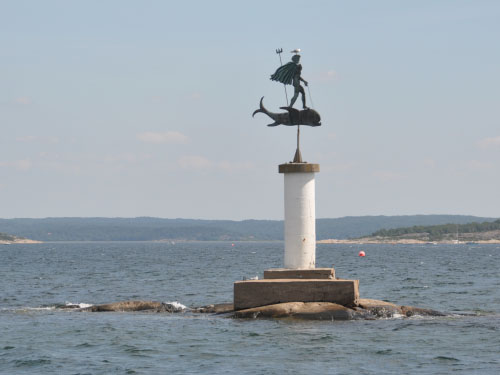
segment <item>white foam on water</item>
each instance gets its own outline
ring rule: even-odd
[[[177,301],[174,301],[170,302],[163,302],[167,305],[168,305],[172,306],[175,310],[183,310],[188,309],[187,306],[186,306],[182,304]]]
[[[12,310],[20,312],[37,311],[51,311],[56,309],[56,306],[48,306],[44,307],[25,307],[14,309]]]
[[[394,313],[392,317],[394,319],[401,319],[407,316],[404,315],[399,313]]]
[[[65,305],[68,306],[78,306],[78,308],[87,308],[93,306],[93,304],[83,303],[78,303],[66,302]]]
[[[414,314],[407,318],[411,320],[432,320],[442,318],[447,316],[436,316],[428,315]]]
[[[378,320],[397,320],[401,319],[406,318],[406,316],[402,314],[398,313],[394,313],[394,314],[387,316],[380,316],[382,317],[376,316],[375,319]]]

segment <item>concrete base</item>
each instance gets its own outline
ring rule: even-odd
[[[270,269],[264,271],[264,279],[335,279],[335,270],[332,268],[326,268],[304,269],[289,269],[282,268],[278,269]]]
[[[308,279],[264,279],[262,280],[254,280],[238,281],[234,283],[234,309],[238,310],[287,302],[330,302],[345,306],[357,306],[359,299],[359,280]]]

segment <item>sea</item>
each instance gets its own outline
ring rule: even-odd
[[[457,244],[453,245],[361,245],[317,244],[317,267],[335,267],[338,278],[360,279],[360,296],[447,312],[445,317],[422,317],[343,321],[301,321],[290,319],[245,320],[210,314],[131,312],[83,312],[59,307],[69,304],[84,306],[130,300],[148,300],[179,303],[189,307],[232,302],[233,281],[262,276],[264,269],[282,267],[283,242],[59,242],[36,244],[0,245],[0,374],[500,374],[500,245]],[[357,256],[362,249],[366,257]]]

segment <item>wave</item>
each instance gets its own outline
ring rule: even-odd
[[[87,308],[93,306],[93,304],[85,303],[78,303],[66,302],[63,306],[59,305],[58,308]]]
[[[177,301],[174,301],[170,302],[162,302],[166,305],[171,308],[175,312],[187,310],[189,309],[188,307],[184,305]]]

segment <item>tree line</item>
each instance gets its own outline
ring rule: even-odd
[[[13,236],[5,233],[0,233],[0,241],[13,241],[17,238]]]
[[[375,232],[370,236],[387,237],[396,237],[411,234],[428,234],[430,238],[439,238],[447,234],[464,233],[476,233],[500,230],[500,218],[492,222],[475,222],[464,224],[447,224],[428,226],[416,226],[391,229],[382,229]]]

